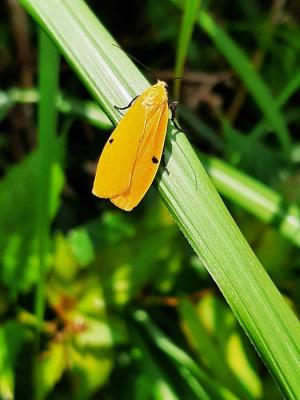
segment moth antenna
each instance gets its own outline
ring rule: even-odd
[[[146,70],[152,74],[152,76],[154,76],[157,81],[158,79],[158,78],[156,74],[147,66],[144,64],[139,60],[130,54],[128,53],[119,46],[116,44],[112,43],[112,45],[118,48],[130,58],[135,61],[135,62],[141,66]]]
[[[186,79],[188,76],[188,74],[184,71],[183,70],[184,74],[182,76],[169,78],[169,80],[173,80]]]

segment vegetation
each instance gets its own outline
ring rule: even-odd
[[[214,3],[195,0],[104,2],[78,0],[53,2],[35,0],[6,0],[0,7],[0,71],[2,83],[0,93],[0,209],[0,399],[97,399],[261,399],[300,399],[300,372],[299,283],[300,208],[299,174],[300,152],[299,141],[300,31],[297,2],[273,1],[263,6],[258,0]],[[98,156],[109,134],[121,116],[114,106],[124,106],[153,82],[153,75],[134,63],[126,52],[150,67],[159,78],[168,81],[169,97],[180,101],[178,118],[182,133],[170,122],[162,162],[153,188],[134,211],[127,213],[90,194]]]

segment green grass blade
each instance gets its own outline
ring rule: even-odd
[[[224,30],[217,25],[214,21],[205,11],[201,10],[200,15],[198,19],[198,23],[214,42],[216,46],[222,53],[227,60],[232,66],[241,79],[260,109],[272,126],[284,150],[289,154],[291,139],[283,117],[278,106],[272,97],[267,87],[263,81],[258,75],[249,61],[243,52]]]
[[[241,207],[248,212],[263,222],[274,224],[281,234],[300,247],[300,209],[295,205],[285,204],[283,197],[278,193],[246,174],[229,165],[223,161],[214,157],[207,157],[201,154],[201,159],[214,184],[219,192],[225,197]]]
[[[189,331],[190,337],[208,369],[222,382],[228,386],[239,398],[248,399],[253,399],[253,397],[247,389],[247,388],[242,385],[234,375],[227,362],[226,357],[224,357],[224,353],[220,353],[220,349],[209,335],[191,303],[187,299],[182,298],[179,305],[179,312]]]
[[[174,72],[174,77],[179,77],[183,75],[184,64],[187,55],[188,49],[196,20],[197,14],[201,4],[201,0],[186,0],[184,6],[183,15],[179,35],[176,54],[176,62]],[[176,79],[174,82],[174,98],[179,99],[181,79]]]
[[[100,129],[108,130],[112,128],[112,124],[106,115],[96,103],[88,100],[79,99],[59,93],[56,99],[55,103],[58,111],[67,115],[73,115],[82,118]],[[28,89],[14,88],[7,91],[0,91],[0,115],[2,106],[5,110],[17,103],[22,104],[26,104],[30,103],[34,104],[39,102],[40,97],[38,91],[34,88]]]
[[[38,22],[54,40],[61,51],[92,95],[99,102],[111,121],[116,122],[120,119],[120,114],[113,105],[123,106],[129,104],[133,97],[139,94],[149,85],[145,78],[140,74],[133,63],[120,48],[113,46],[117,43],[113,38],[104,28],[83,1],[77,0],[70,2],[65,0],[55,3],[55,8],[52,2],[22,0],[21,2]],[[66,19],[63,26],[62,16]],[[126,89],[123,85],[126,81]]]
[[[153,341],[153,343],[180,367],[191,372],[201,385],[203,391],[201,396],[206,397],[207,395],[202,386],[206,386],[215,396],[223,398],[227,400],[234,400],[238,398],[221,383],[214,379],[204,370],[185,352],[174,344],[151,320],[147,313],[142,310],[136,310],[133,316],[135,321],[139,323],[146,331]]]
[[[44,309],[44,281],[46,257],[48,249],[51,209],[51,175],[56,151],[57,111],[55,105],[55,99],[57,95],[59,68],[59,53],[47,36],[40,29],[39,34],[39,48],[40,52],[39,65],[39,74],[41,99],[39,104],[38,125],[38,149],[40,164],[40,170],[38,182],[38,214],[37,229],[39,245],[40,275],[40,281],[37,289],[36,304],[36,314],[40,327],[43,321]]]
[[[299,341],[299,323],[267,275],[215,192],[196,156],[192,152],[186,137],[179,132],[166,146],[166,157],[170,159],[167,165],[170,175],[163,173],[160,185],[160,190],[176,221],[191,244],[218,285],[242,325],[255,344],[257,349],[287,396],[295,399],[300,392],[299,377],[300,372],[299,367],[300,354]]]
[[[300,329],[298,321],[264,270],[235,224],[208,178],[203,167],[184,134],[176,131],[169,125],[165,149],[168,173],[161,168],[157,178],[160,192],[170,210],[172,215],[218,285],[235,314],[281,388],[287,398],[296,398],[300,396],[300,370],[299,366],[300,354]],[[83,1],[72,0],[72,8],[68,0],[62,0],[55,3],[36,0],[22,0],[20,1],[55,41],[86,86],[107,111],[110,118],[115,121],[120,118],[113,106],[127,104],[133,96],[140,93],[147,83],[125,54],[113,46],[111,37],[96,19]]]
[[[130,334],[134,337],[134,341],[138,346],[142,354],[143,364],[143,368],[145,372],[151,383],[151,389],[152,395],[155,400],[179,400],[179,399],[172,385],[168,380],[158,364],[152,356],[150,350],[146,344],[144,340],[136,331],[132,329]]]
[[[299,73],[293,77],[288,83],[279,96],[275,101],[276,104],[278,108],[282,108],[293,94],[298,90],[299,90],[300,84],[300,73]],[[252,130],[249,135],[253,141],[256,141],[262,138],[264,133],[266,132],[265,128],[266,124],[266,122],[264,119],[258,123]]]
[[[37,192],[38,199],[37,208],[37,227],[39,270],[39,278],[36,290],[35,299],[35,313],[37,317],[37,325],[36,352],[38,352],[40,343],[40,333],[43,323],[45,308],[45,287],[46,259],[48,251],[51,217],[51,200],[52,196],[51,189],[52,183],[51,176],[54,165],[56,149],[57,115],[57,111],[55,105],[55,101],[58,91],[59,63],[59,53],[52,43],[43,31],[39,29],[39,77],[40,99],[38,117],[38,144],[39,166],[39,172]],[[40,365],[36,364],[36,371],[35,393],[36,399],[40,399],[39,366]]]

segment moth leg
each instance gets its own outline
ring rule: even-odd
[[[134,97],[127,106],[123,107],[119,107],[115,105],[114,106],[115,109],[119,111],[122,111],[127,109],[131,107],[131,106],[134,102],[139,96],[140,95],[138,95]]]
[[[165,154],[164,152],[161,160],[162,167],[169,177],[170,173],[167,167],[165,158]]]
[[[176,112],[178,104],[178,103],[179,102],[175,101],[171,103],[170,102],[169,106],[171,113],[171,120],[176,128],[181,131],[182,129],[178,124],[175,118],[176,118]]]

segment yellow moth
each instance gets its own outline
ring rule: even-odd
[[[112,203],[123,210],[130,211],[138,205],[148,190],[154,179],[157,172],[162,155],[168,123],[169,110],[166,83],[162,81],[158,82],[144,91],[133,103],[123,117],[109,138],[101,154],[98,164],[92,192],[98,197],[110,199]]]

